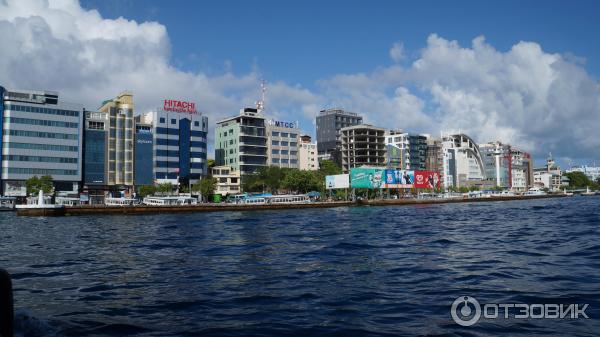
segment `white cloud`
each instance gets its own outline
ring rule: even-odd
[[[367,122],[387,128],[398,128],[413,132],[426,132],[437,135],[441,129],[460,129],[481,142],[498,139],[530,150],[539,158],[551,150],[555,155],[575,158],[595,158],[599,156],[600,140],[596,135],[600,127],[600,84],[586,72],[582,58],[545,52],[536,42],[518,42],[507,51],[499,51],[480,37],[475,38],[469,47],[433,34],[428,37],[425,46],[407,67],[407,53],[402,43],[394,43],[389,51],[393,64],[376,68],[372,72],[342,74],[315,81],[319,93],[300,86],[274,80],[268,85],[267,110],[276,118],[300,120],[304,131],[313,132],[314,116],[325,107],[340,107],[363,114]],[[155,108],[165,98],[176,98],[196,101],[199,108],[209,116],[212,126],[216,120],[236,113],[243,106],[253,105],[260,95],[258,69],[245,74],[236,74],[230,61],[224,60],[225,72],[217,75],[182,70],[173,65],[169,38],[166,27],[156,22],[140,23],[122,18],[112,20],[103,18],[96,10],[84,10],[76,0],[0,0],[0,34],[3,38],[0,54],[0,78],[4,86],[11,88],[57,90],[64,99],[80,102],[93,110],[104,99],[116,96],[122,90],[133,90],[138,113]]]
[[[157,107],[163,98],[172,98],[196,101],[199,108],[209,116],[211,125],[217,120],[227,116],[236,114],[241,107],[254,105],[260,94],[259,85],[261,79],[257,70],[241,76],[228,71],[220,75],[209,76],[201,72],[186,72],[176,68],[170,62],[170,43],[166,27],[156,22],[139,23],[121,18],[113,20],[102,18],[96,10],[84,10],[76,0],[9,0],[4,3],[0,0],[0,34],[3,38],[3,46],[0,50],[0,77],[5,87],[23,89],[43,89],[60,91],[62,99],[83,103],[88,109],[96,109],[102,100],[116,96],[122,90],[133,90],[137,113],[142,113]],[[275,115],[279,110],[297,113],[305,111],[304,105],[314,105],[319,98],[301,87],[278,82],[270,90],[269,100],[277,103],[269,106]],[[310,132],[310,125],[305,125]]]

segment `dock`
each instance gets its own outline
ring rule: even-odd
[[[565,197],[564,193],[552,195],[518,196],[512,196],[477,198],[451,198],[429,199],[384,199],[349,201],[318,202],[289,204],[255,204],[251,205],[241,204],[209,204],[187,205],[142,205],[120,206],[91,205],[67,206],[60,208],[33,208],[17,209],[17,215],[22,216],[66,216],[89,215],[125,215],[169,213],[192,213],[234,211],[250,211],[296,209],[330,208],[356,206],[386,206],[419,205],[482,202],[495,202],[517,200],[526,200]]]

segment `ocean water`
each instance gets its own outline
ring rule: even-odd
[[[5,212],[0,214],[0,265],[13,275],[17,331],[20,336],[495,336],[597,336],[600,326],[600,197],[576,197],[540,200],[413,206],[362,207],[197,214],[28,218]],[[451,304],[458,296],[472,296],[482,303],[586,303],[588,319],[483,319],[469,328],[455,324],[450,315]]]

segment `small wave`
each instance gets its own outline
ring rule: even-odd
[[[36,337],[40,336],[49,337],[55,337],[59,336],[55,328],[47,321],[36,317],[29,311],[25,309],[17,309],[15,312],[14,323],[15,337]]]

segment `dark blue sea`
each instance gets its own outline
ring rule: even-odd
[[[362,207],[172,215],[28,218],[5,212],[0,215],[0,266],[12,274],[19,336],[482,336],[596,336],[600,335],[600,197],[573,197],[556,199],[415,206]],[[458,296],[470,296],[482,303],[586,303],[588,319],[483,319],[469,328],[455,324],[450,315],[451,304]]]

